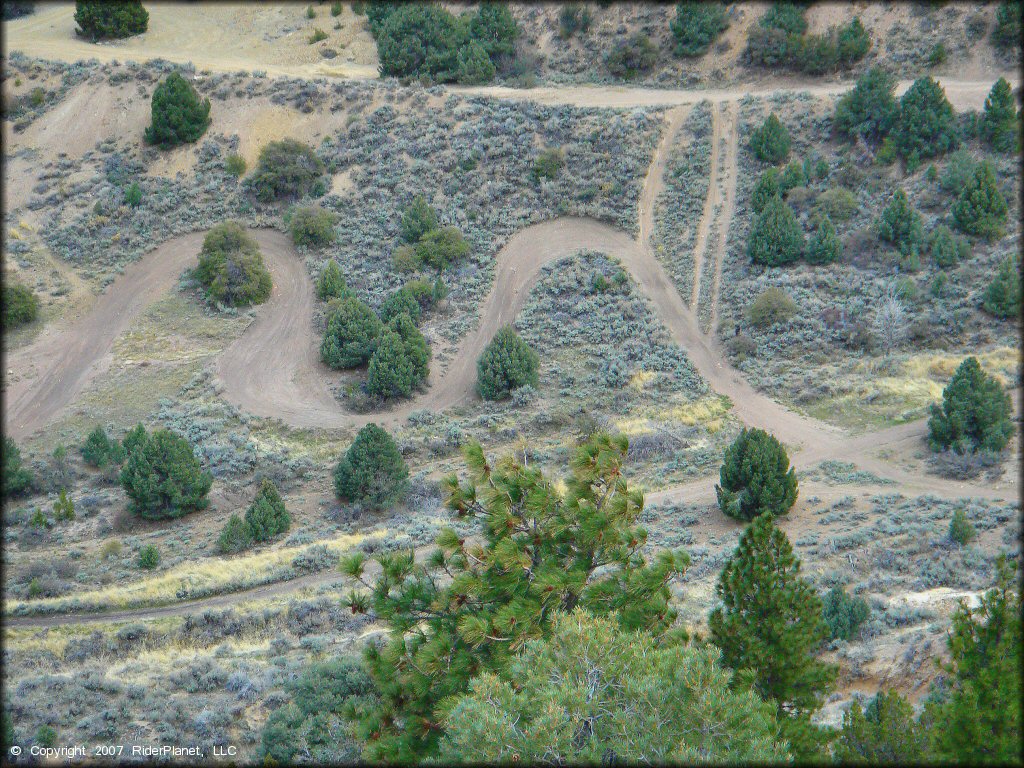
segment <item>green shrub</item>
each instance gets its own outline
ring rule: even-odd
[[[401,313],[389,319],[387,327],[398,335],[404,345],[406,358],[412,363],[413,373],[413,389],[426,382],[429,372],[429,362],[431,355],[429,346],[421,331],[417,328],[416,323],[408,313]]]
[[[749,320],[757,327],[769,327],[777,323],[783,323],[791,319],[796,312],[797,306],[793,299],[780,288],[776,287],[769,287],[762,292],[751,304],[748,308],[747,313]]]
[[[735,519],[749,521],[764,513],[776,516],[785,515],[795,503],[798,492],[795,470],[790,467],[786,451],[775,437],[762,430],[744,428],[734,442],[726,449],[723,464],[720,470],[720,484],[715,486],[719,505],[724,514]]]
[[[859,208],[857,199],[853,193],[847,189],[840,187],[827,189],[818,196],[815,202],[815,206],[820,212],[834,221],[847,221],[855,215]]]
[[[780,172],[774,168],[769,168],[761,174],[755,186],[751,196],[751,208],[755,214],[761,213],[766,205],[772,198],[781,197],[782,191],[780,183]]]
[[[779,180],[781,191],[785,193],[795,188],[804,186],[806,179],[802,166],[797,160],[789,163],[783,171]]]
[[[839,587],[833,587],[826,595],[823,601],[823,618],[828,627],[831,639],[841,639],[847,641],[855,637],[860,627],[869,618],[870,610],[867,601],[859,597],[852,597],[843,589]]]
[[[138,560],[138,565],[141,569],[152,570],[158,566],[160,561],[160,554],[158,548],[154,545],[146,545],[141,548]]]
[[[137,182],[133,182],[125,191],[124,199],[126,204],[133,208],[137,207],[142,203],[143,195],[141,188]]]
[[[331,2],[330,13],[332,17],[336,17],[341,15],[343,8],[343,2]]]
[[[194,274],[195,278],[204,289],[208,298],[212,301],[231,306],[244,306],[262,303],[269,298],[272,288],[271,276],[265,265],[257,243],[238,222],[228,221],[214,226],[205,237]]]
[[[1002,76],[993,86],[985,102],[984,111],[980,122],[979,131],[983,140],[996,150],[1002,152],[1012,152],[1019,146],[1019,119],[1015,106],[1015,102],[1010,84]]]
[[[427,379],[430,353],[427,343],[408,314],[403,313],[392,319],[382,334],[368,368],[367,388],[370,393],[383,398],[407,397]]]
[[[983,371],[977,359],[972,356],[964,360],[943,392],[943,405],[932,404],[930,411],[928,443],[933,451],[952,450],[958,454],[974,453],[978,451],[999,452],[1006,447],[1013,433],[1010,399],[996,379]]]
[[[245,159],[241,156],[233,153],[227,156],[225,160],[225,171],[229,174],[240,178],[245,173],[247,166]]]
[[[719,2],[682,2],[677,5],[676,15],[670,25],[675,41],[674,52],[676,56],[696,57],[705,54],[713,43],[729,26],[728,15],[724,4]]]
[[[940,178],[940,187],[949,194],[956,196],[965,188],[974,175],[979,164],[966,150],[962,149],[951,154],[948,158]]]
[[[291,215],[290,228],[293,241],[296,245],[310,247],[322,247],[336,241],[336,235],[334,227],[337,218],[335,214],[318,207],[307,206],[296,209]]]
[[[378,509],[400,503],[408,493],[408,468],[393,438],[376,424],[371,423],[361,429],[356,438],[334,470],[334,480],[337,496],[344,501],[364,503]]]
[[[892,244],[903,256],[911,256],[919,253],[923,242],[923,228],[921,215],[912,208],[904,190],[898,188],[888,205],[883,211],[876,224],[877,233],[881,239]]]
[[[511,326],[505,326],[498,331],[483,352],[477,363],[478,380],[477,389],[481,397],[487,400],[499,400],[508,397],[515,390],[527,385],[537,388],[539,380],[538,372],[539,358],[537,354],[515,331]]]
[[[899,119],[893,131],[895,148],[907,164],[908,169],[912,171],[926,158],[940,156],[957,147],[959,142],[955,111],[947,99],[943,88],[931,77],[923,77],[915,81],[900,100]]]
[[[774,112],[753,133],[750,140],[750,148],[758,159],[774,165],[781,162],[789,155],[791,144],[791,137]]]
[[[123,449],[126,456],[130,455],[136,450],[144,446],[148,439],[148,435],[143,425],[140,423],[127,432],[122,442]]]
[[[806,258],[809,263],[820,265],[833,263],[839,259],[843,251],[843,245],[829,216],[825,215],[820,218],[817,229],[809,241]]]
[[[2,293],[3,297],[3,322],[5,331],[31,322],[37,319],[39,315],[40,303],[38,298],[30,288],[21,284],[9,282],[5,282]]]
[[[513,56],[515,49],[515,43],[519,33],[519,29],[507,4],[496,2],[484,2],[479,4],[476,13],[469,15],[467,28],[471,40],[481,45],[496,64],[501,59],[507,59]]]
[[[495,67],[483,46],[476,41],[471,41],[459,51],[455,78],[458,83],[465,85],[477,85],[487,83],[494,79],[496,72]]]
[[[971,524],[962,508],[955,510],[949,526],[948,533],[950,540],[962,546],[968,544],[976,538],[977,534],[975,527]]]
[[[370,307],[355,297],[347,297],[330,304],[326,331],[320,350],[321,359],[327,365],[336,369],[353,368],[368,362],[376,347],[384,325]]]
[[[245,523],[252,537],[255,542],[266,542],[285,532],[289,529],[291,520],[284,503],[274,484],[268,479],[264,478],[254,500],[247,510],[245,517]]]
[[[418,77],[439,82],[451,82],[455,79],[458,65],[458,52],[467,41],[467,30],[461,21],[438,4],[397,4],[378,24],[371,21],[370,28],[376,40],[381,76]]]
[[[147,32],[149,15],[140,2],[122,2],[76,0],[76,8],[74,19],[77,25],[76,34],[89,38],[93,43],[97,40],[123,38]]]
[[[317,280],[316,289],[318,299],[322,301],[352,297],[352,293],[348,287],[339,264],[331,258],[323,267]]]
[[[1019,264],[1015,256],[1009,256],[1000,265],[996,275],[984,293],[983,308],[992,315],[1004,319],[1013,319],[1019,317],[1021,312],[1021,278]]]
[[[425,235],[438,228],[438,219],[436,211],[429,205],[423,196],[419,194],[404,211],[401,221],[401,233],[404,240],[408,243],[416,243]]]
[[[457,228],[450,226],[430,231],[422,236],[416,246],[418,260],[437,269],[442,270],[465,259],[468,255],[470,249],[469,244]]]
[[[10,437],[4,437],[3,446],[2,497],[6,499],[21,495],[31,488],[33,481],[33,476],[23,465],[20,450]]]
[[[1012,50],[1019,45],[1021,30],[1021,4],[1019,0],[1003,0],[996,11],[996,23],[991,36],[993,44],[997,49],[1004,52]]]
[[[637,33],[624,41],[617,43],[606,57],[605,62],[609,72],[616,78],[631,80],[649,71],[657,61],[657,48],[644,33]]]
[[[308,43],[312,45],[322,41],[328,39],[329,36],[326,32],[319,28],[315,28],[313,32],[308,39]]]
[[[929,65],[934,67],[939,66],[946,62],[948,56],[948,52],[943,42],[940,41],[934,45],[929,55],[928,60]]]
[[[120,481],[130,500],[129,510],[147,519],[175,518],[208,507],[207,495],[212,485],[212,475],[203,471],[187,440],[165,429],[157,429],[140,444],[132,449],[120,473]]]
[[[766,29],[776,29],[790,34],[803,35],[807,30],[807,22],[804,16],[804,9],[797,2],[774,2],[759,20],[759,26]]]
[[[584,33],[588,33],[592,22],[592,15],[588,8],[577,2],[562,4],[559,14],[559,34],[562,39],[569,39],[578,31]]]
[[[222,554],[234,554],[248,549],[253,543],[252,529],[236,514],[232,514],[219,535],[217,543],[217,550]]]
[[[155,90],[152,97],[151,114],[151,124],[145,131],[145,141],[166,150],[185,143],[194,143],[204,134],[211,122],[210,114],[211,106],[209,99],[201,99],[193,86],[178,72],[172,72]]]
[[[352,765],[360,763],[361,749],[353,724],[346,722],[341,713],[349,706],[354,709],[377,700],[376,688],[358,659],[342,657],[331,661],[309,664],[298,678],[290,676],[285,684],[289,702],[271,711],[263,728],[258,756],[262,765],[286,765],[299,762],[300,758],[322,765]]]
[[[422,307],[414,295],[403,288],[395,291],[385,298],[380,307],[378,313],[382,322],[387,323],[401,314],[406,314],[418,325],[422,314]]]
[[[392,264],[396,272],[403,273],[409,273],[417,271],[421,266],[421,261],[416,247],[409,245],[402,245],[395,249],[392,256]]]
[[[57,733],[55,729],[48,725],[42,725],[37,730],[35,740],[38,745],[45,748],[51,748],[55,745],[57,738]]]
[[[999,189],[994,167],[988,160],[978,165],[973,174],[961,191],[951,210],[957,227],[967,234],[978,236],[990,241],[999,239],[1005,230],[1008,214],[1008,205]]]
[[[532,170],[532,174],[534,181],[539,181],[542,179],[556,179],[565,162],[565,156],[564,151],[560,148],[549,147],[541,151],[535,160]]]
[[[315,196],[326,191],[326,185],[322,178],[325,168],[324,164],[309,146],[291,138],[269,143],[261,150],[256,168],[246,182],[259,201],[268,202],[283,200],[295,200],[307,195]]]
[[[899,764],[906,765],[921,764],[925,762],[927,735],[925,726],[916,719],[913,706],[896,692],[879,691],[864,711],[856,698],[844,714],[842,728],[835,745],[835,758],[843,765]]]
[[[771,266],[780,266],[791,263],[802,256],[804,248],[804,236],[791,207],[778,197],[770,199],[755,220],[750,232],[747,251],[753,262]]]
[[[948,226],[940,224],[933,230],[929,240],[929,254],[936,265],[944,269],[953,267],[970,256],[970,246],[966,238],[956,235]]]
[[[91,466],[102,469],[112,463],[119,464],[124,460],[125,452],[121,445],[115,440],[110,440],[102,426],[97,425],[89,434],[80,451],[85,463]]]
[[[66,489],[61,489],[59,493],[58,499],[54,502],[53,509],[55,519],[62,522],[75,520],[75,506],[73,501],[67,494]]]

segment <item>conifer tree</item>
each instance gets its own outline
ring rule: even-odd
[[[835,226],[827,215],[822,215],[817,228],[809,243],[807,253],[807,261],[812,264],[829,264],[838,260],[842,253],[843,248],[842,243],[838,236]]]
[[[537,387],[539,359],[537,354],[515,331],[511,326],[505,326],[498,331],[479,358],[477,365],[478,376],[477,389],[482,398],[489,400],[498,400],[508,397],[514,390],[527,385]]]
[[[120,481],[130,499],[129,510],[147,519],[176,518],[193,511],[206,508],[209,503],[207,496],[212,484],[212,476],[203,470],[188,440],[166,429],[157,429],[138,446],[132,450],[120,473]]]
[[[494,78],[496,70],[484,47],[477,42],[472,40],[459,51],[456,73],[457,82],[464,85],[477,85],[489,82]]]
[[[412,382],[413,388],[418,387],[426,381],[429,373],[429,363],[431,356],[430,348],[423,334],[418,328],[409,313],[402,312],[389,320],[388,327],[398,335],[402,342],[406,357],[412,366]]]
[[[769,201],[776,196],[781,198],[782,192],[780,184],[780,175],[778,169],[773,168],[769,168],[761,174],[751,196],[751,208],[755,214],[761,213]]]
[[[1017,764],[1021,758],[1021,676],[1021,607],[1020,586],[1015,574],[1016,564],[1002,555],[997,562],[997,584],[982,597],[980,606],[973,610],[962,602],[954,615],[948,640],[951,662],[942,668],[951,677],[949,694],[927,708],[924,718],[933,724],[929,731],[931,759],[973,764]]]
[[[952,450],[957,454],[972,453],[980,450],[999,452],[1005,448],[1013,432],[1010,398],[997,380],[983,371],[977,359],[972,356],[963,361],[944,390],[942,406],[933,403],[928,424],[929,432],[928,441],[933,451]]]
[[[423,562],[415,563],[412,552],[379,555],[380,573],[373,584],[363,580],[364,555],[360,552],[343,561],[342,571],[365,586],[368,593],[350,595],[349,604],[354,611],[370,610],[391,629],[391,641],[382,649],[369,645],[364,659],[381,697],[380,705],[348,713],[357,723],[366,759],[410,762],[435,755],[443,724],[442,701],[467,690],[470,680],[485,671],[501,672],[528,641],[548,635],[554,613],[582,607],[594,615],[612,617],[623,630],[663,632],[673,625],[677,612],[670,606],[668,582],[689,564],[685,553],[660,552],[650,564],[644,554],[646,532],[636,524],[644,503],[641,493],[629,489],[621,469],[629,446],[625,437],[597,434],[576,451],[571,474],[562,491],[537,468],[524,466],[510,457],[491,463],[476,442],[464,450],[471,478],[462,486],[454,475],[443,482],[447,507],[460,517],[482,518],[481,543],[473,543],[447,528],[437,538],[438,549]]]
[[[765,512],[775,515],[785,515],[795,502],[798,494],[795,470],[790,467],[786,451],[775,437],[762,430],[744,428],[734,442],[726,449],[723,464],[720,471],[720,485],[716,485],[716,492],[721,509],[727,516],[748,521]]]
[[[977,166],[952,208],[952,213],[957,226],[963,232],[985,238],[990,241],[999,239],[1004,232],[1008,214],[1008,205],[999,189],[994,167],[989,161],[984,161]]]
[[[438,219],[436,211],[429,205],[423,196],[419,195],[412,202],[403,214],[401,221],[401,233],[404,240],[408,243],[416,243],[426,234],[437,229],[438,225]]]
[[[677,4],[676,16],[669,25],[675,39],[674,52],[676,56],[696,57],[707,53],[711,45],[729,26],[728,15],[725,5],[720,2],[696,2],[688,1]]]
[[[290,516],[286,509],[284,502],[274,484],[268,479],[264,478],[256,497],[246,512],[245,521],[255,542],[265,542],[288,530],[290,526]]]
[[[341,500],[364,503],[376,509],[396,504],[403,500],[408,490],[408,468],[393,438],[384,430],[372,422],[361,429],[356,438],[334,470],[334,481],[336,494]]]
[[[880,67],[871,67],[858,78],[855,86],[841,97],[837,103],[833,124],[836,131],[854,140],[858,135],[869,141],[875,142],[887,135],[897,120],[899,107],[894,96],[896,81],[895,76]]]
[[[383,326],[380,320],[370,307],[355,297],[346,297],[330,304],[326,331],[320,350],[322,362],[335,369],[358,367],[368,361],[376,348]]]
[[[317,297],[322,301],[333,299],[350,298],[352,294],[345,280],[339,264],[332,258],[322,269],[317,281]]]
[[[981,138],[999,152],[1012,152],[1018,144],[1019,124],[1019,117],[1015,109],[1015,102],[1010,84],[1002,76],[993,86],[986,100],[980,126]]]
[[[788,132],[773,111],[760,127],[755,130],[750,139],[750,147],[758,159],[771,164],[777,164],[786,159],[789,154],[791,145],[791,139]]]
[[[410,358],[401,336],[390,328],[385,328],[377,343],[375,350],[368,366],[367,389],[370,393],[385,399],[410,396],[416,379],[416,371],[414,363]]]
[[[856,699],[844,715],[842,729],[835,747],[835,758],[844,764],[862,764],[877,765],[882,764],[905,765],[924,762],[926,744],[926,731],[915,718],[912,705],[896,691],[879,691],[864,710]]]
[[[30,488],[33,482],[33,477],[29,470],[23,466],[20,450],[10,437],[5,437],[3,443],[2,478],[2,498],[7,499],[22,494]]]
[[[909,169],[914,170],[922,160],[942,155],[958,146],[959,142],[955,111],[947,99],[943,88],[929,76],[917,79],[901,98],[899,119],[894,131],[894,142],[897,150],[907,163]]]
[[[921,215],[910,204],[904,189],[897,189],[888,205],[883,211],[877,222],[877,230],[881,239],[894,245],[902,255],[910,257],[919,253],[923,239],[923,228]]]
[[[146,141],[163,149],[169,149],[184,143],[194,143],[201,137],[211,123],[210,113],[211,107],[209,99],[201,99],[193,86],[178,72],[172,72],[153,92],[151,110],[152,122],[145,132]]]
[[[805,240],[802,230],[791,207],[776,195],[769,200],[755,220],[750,232],[748,242],[748,254],[753,261],[768,266],[782,266],[797,260],[803,252]]]
[[[742,535],[737,549],[726,563],[716,588],[716,595],[721,603],[709,616],[710,640],[722,650],[722,664],[734,670],[752,670],[755,690],[764,698],[775,701],[783,737],[789,740],[794,757],[799,760],[820,757],[822,734],[810,722],[810,716],[821,704],[836,676],[836,667],[817,660],[814,655],[829,633],[822,616],[822,604],[811,584],[800,576],[800,565],[785,534],[774,525],[773,517],[766,513],[755,518]]]
[[[1015,256],[1010,256],[1003,260],[993,280],[987,288],[984,295],[983,308],[994,316],[1004,319],[1019,318],[1021,310],[1021,276],[1018,262]]]

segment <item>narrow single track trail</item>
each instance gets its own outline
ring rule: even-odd
[[[881,450],[920,441],[926,430],[923,420],[857,436],[788,409],[758,391],[726,361],[715,335],[721,274],[736,197],[739,99],[742,91],[688,92],[606,88],[542,89],[514,93],[519,98],[603,106],[668,103],[662,137],[655,150],[638,203],[638,238],[607,224],[586,218],[562,217],[527,227],[514,235],[496,256],[494,284],[482,303],[478,326],[464,338],[444,371],[432,373],[426,392],[388,411],[369,414],[347,413],[330,392],[332,373],[320,363],[313,325],[314,290],[304,263],[285,234],[267,229],[254,232],[274,280],[273,294],[244,333],[218,357],[215,369],[226,399],[250,413],[302,428],[353,429],[371,421],[392,425],[403,422],[415,409],[441,410],[473,400],[477,358],[499,328],[516,320],[545,264],[584,250],[603,252],[619,260],[652,304],[653,310],[713,392],[729,397],[738,421],[770,431],[790,447],[794,465],[805,469],[827,458],[843,459],[892,482],[883,492],[1008,500],[1016,498],[1016,483],[957,483],[911,472],[877,457]],[[112,344],[149,305],[174,286],[182,271],[195,261],[205,233],[197,232],[164,242],[135,263],[96,300],[91,309],[68,326],[47,328],[34,343],[11,354],[7,366],[19,376],[7,384],[3,408],[7,433],[20,438],[44,428],[67,407],[84,388],[110,365]],[[664,185],[665,166],[674,141],[691,105],[705,98],[712,99],[711,180],[694,244],[693,293],[684,300],[651,248],[655,202]],[[136,620],[183,613],[289,592],[336,578],[336,573],[316,574],[236,593],[162,607],[112,613],[5,618],[10,626],[49,626],[86,621]],[[714,499],[712,476],[649,494],[651,501],[699,502]],[[943,84],[958,107],[984,97],[991,83]],[[819,94],[840,93],[849,83],[792,88]],[[502,89],[470,89],[471,93],[510,99]],[[709,306],[704,332],[699,318],[701,305]],[[703,271],[711,270],[711,284],[701,288]]]

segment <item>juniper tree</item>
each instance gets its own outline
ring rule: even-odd
[[[719,506],[725,514],[736,519],[751,520],[765,512],[775,515],[785,515],[795,502],[798,494],[796,471],[790,467],[786,451],[775,437],[762,430],[744,428],[734,442],[726,449],[723,464],[720,470],[720,484],[715,486]]]
[[[980,127],[981,138],[999,152],[1012,152],[1018,144],[1019,130],[1019,117],[1015,108],[1015,102],[1010,84],[1001,76],[993,86],[985,102]]]
[[[899,107],[894,96],[896,81],[895,76],[880,67],[872,67],[858,77],[856,85],[837,101],[833,124],[836,131],[853,139],[861,135],[865,140],[876,142],[888,134],[898,118]]]
[[[921,215],[910,204],[904,189],[897,189],[890,202],[883,211],[876,224],[877,231],[881,239],[892,244],[904,256],[912,256],[919,253],[924,235]]]
[[[913,170],[923,159],[940,156],[957,147],[959,142],[955,111],[947,99],[943,88],[929,76],[917,79],[901,98],[899,118],[893,132],[895,148],[907,163],[909,169]]]
[[[941,666],[949,678],[950,687],[946,695],[927,707],[924,718],[933,725],[929,730],[931,759],[976,764],[1010,764],[1019,762],[1021,737],[1020,687],[1021,647],[1021,608],[1020,585],[1015,573],[1016,565],[1002,554],[996,564],[997,583],[982,598],[979,606],[973,610],[962,602],[954,615],[947,640],[952,662]]]
[[[73,18],[78,26],[76,33],[80,36],[89,38],[94,42],[101,39],[116,38],[123,38],[146,32],[148,27],[149,14],[139,1],[102,2],[82,0],[76,0],[76,10]]]
[[[321,361],[335,369],[352,368],[366,363],[375,351],[383,326],[380,320],[371,308],[357,298],[348,296],[330,304],[326,332],[320,348]]]
[[[760,127],[755,130],[751,136],[750,143],[751,149],[759,160],[773,164],[779,163],[789,155],[791,144],[791,139],[789,133],[773,111]]]
[[[708,51],[711,45],[729,26],[728,15],[724,4],[719,2],[680,2],[676,9],[676,16],[669,25],[675,40],[674,52],[676,56],[694,57],[703,55]]]
[[[336,494],[342,500],[368,504],[372,507],[381,508],[398,503],[404,498],[408,490],[408,468],[393,438],[385,430],[372,423],[362,428],[344,456],[339,461],[334,470],[334,482]]]
[[[977,359],[971,355],[963,361],[944,390],[942,405],[933,404],[930,410],[928,442],[933,451],[950,450],[960,454],[982,451],[998,452],[1004,449],[1013,433],[1010,398],[996,379],[983,371]]]
[[[245,516],[245,522],[255,542],[265,542],[288,530],[291,521],[283,500],[274,484],[268,479],[264,478],[256,497],[248,509]]]
[[[1016,256],[1009,256],[1002,261],[994,278],[986,289],[983,299],[983,308],[992,315],[1004,319],[1010,319],[1019,317],[1021,310],[1021,277],[1018,262]]]
[[[968,234],[978,236],[990,241],[999,239],[1004,232],[1008,214],[1008,204],[999,189],[994,167],[989,161],[984,161],[977,166],[960,193],[951,210],[957,226],[960,230]]]
[[[716,588],[716,595],[721,604],[710,613],[709,624],[711,641],[722,650],[722,664],[734,670],[752,670],[755,691],[776,704],[782,736],[790,742],[794,757],[805,760],[820,756],[822,734],[810,722],[810,715],[819,708],[836,675],[836,667],[817,660],[814,655],[828,635],[828,629],[822,617],[822,604],[812,585],[800,576],[800,564],[786,535],[775,526],[771,513],[756,517],[742,534],[737,548],[725,565]]]
[[[2,497],[6,499],[22,494],[30,488],[33,482],[33,476],[23,465],[20,450],[10,437],[5,437],[3,442],[2,481]]]
[[[350,298],[352,294],[347,285],[339,265],[336,260],[330,259],[322,269],[316,283],[317,298],[324,301],[336,298]]]
[[[831,220],[827,215],[823,215],[820,219],[818,226],[808,245],[806,258],[809,263],[821,265],[836,262],[842,254],[843,245]]]
[[[553,619],[550,638],[531,640],[501,676],[486,671],[471,682],[469,691],[444,708],[444,732],[439,756],[443,763],[496,764],[510,759],[528,764],[564,764],[635,763],[689,764],[705,762],[780,762],[788,759],[786,745],[779,740],[774,708],[731,676],[718,662],[718,651],[712,646],[693,647],[645,633],[625,632],[609,617],[594,617],[579,609],[570,614],[559,614]]]
[[[437,549],[423,562],[415,562],[413,552],[379,554],[380,573],[372,583],[363,578],[365,555],[357,553],[343,561],[343,571],[368,591],[348,596],[353,611],[370,611],[391,630],[386,647],[368,646],[364,659],[382,699],[379,705],[350,712],[365,746],[364,759],[409,762],[435,755],[443,727],[442,701],[467,691],[470,680],[483,672],[501,672],[529,640],[549,635],[553,613],[581,607],[595,615],[611,617],[624,631],[664,632],[673,625],[677,612],[670,606],[668,581],[688,565],[686,554],[661,551],[650,564],[644,554],[647,533],[636,524],[643,507],[642,493],[629,489],[621,469],[629,446],[625,437],[597,434],[575,452],[563,490],[540,471],[507,457],[492,464],[476,442],[464,450],[470,476],[462,485],[455,476],[444,479],[445,506],[461,518],[483,519],[479,539],[471,541],[448,528],[437,537]]]
[[[146,142],[164,149],[169,149],[184,143],[194,143],[203,135],[211,122],[210,114],[211,106],[209,99],[201,99],[193,86],[178,72],[173,72],[154,90],[151,107],[151,124],[144,133]]]
[[[120,481],[130,499],[129,510],[147,519],[176,518],[193,511],[206,508],[209,504],[207,496],[212,484],[212,476],[203,470],[188,441],[166,429],[157,429],[140,444],[132,450],[120,473]]]
[[[498,400],[508,397],[514,390],[527,385],[537,387],[539,359],[537,354],[515,331],[511,326],[505,326],[498,331],[479,358],[477,365],[477,389],[482,398],[489,400]]]
[[[776,195],[769,200],[755,220],[749,234],[747,250],[752,261],[769,266],[780,266],[791,263],[800,257],[804,249],[805,239],[792,208]]]
[[[376,347],[368,367],[367,390],[372,394],[385,399],[410,396],[417,381],[416,367],[408,352],[401,336],[390,327],[386,327],[377,342]]]
[[[780,174],[777,168],[769,168],[761,174],[755,186],[751,196],[751,208],[755,214],[761,213],[769,201],[776,196],[781,198],[782,192],[780,184]]]

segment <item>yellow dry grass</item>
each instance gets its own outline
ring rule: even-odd
[[[903,369],[907,376],[916,379],[930,379],[946,383],[967,356],[938,353],[925,353],[910,357],[903,364]],[[1020,364],[1019,351],[1011,347],[1001,347],[990,351],[975,355],[984,370],[996,377],[1006,387],[1013,378],[1014,371]]]
[[[660,413],[659,418],[689,426],[703,426],[712,434],[721,429],[725,418],[731,407],[731,403],[727,397],[716,395],[707,395],[697,400],[670,408]]]
[[[113,585],[101,589],[85,591],[64,596],[27,601],[19,600],[8,601],[7,607],[10,612],[21,610],[56,612],[82,606],[100,609],[120,609],[167,604],[176,601],[179,590],[185,589],[192,594],[216,594],[235,590],[272,580],[275,575],[287,573],[294,558],[312,546],[322,545],[339,555],[347,551],[367,538],[381,538],[388,534],[387,528],[366,535],[360,534],[343,535],[306,546],[285,547],[236,558],[212,558],[205,561],[183,563],[155,576],[131,584]]]

